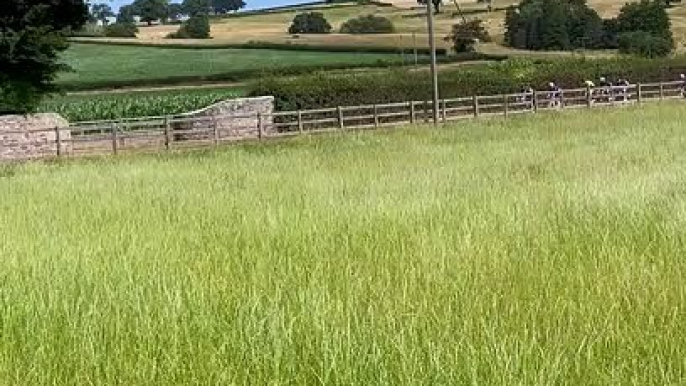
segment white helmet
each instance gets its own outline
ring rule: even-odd
[[[549,86],[551,88],[555,87],[555,85],[552,81],[551,83],[550,81]]]
[[[682,79],[686,78],[686,75],[682,73],[681,75],[680,73],[680,78]]]
[[[604,77],[600,77],[600,81],[603,82],[607,81],[606,80],[606,78]]]

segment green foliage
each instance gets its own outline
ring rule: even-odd
[[[474,47],[477,42],[487,42],[491,40],[490,36],[483,24],[482,20],[478,19],[474,19],[469,21],[463,21],[457,24],[453,25],[451,32],[444,40],[452,42],[455,51],[459,53],[470,52],[474,52]]]
[[[343,23],[340,29],[340,32],[346,34],[375,34],[392,33],[395,31],[392,21],[385,17],[373,15],[367,15],[350,19]]]
[[[108,4],[102,3],[94,4],[91,6],[90,13],[92,19],[100,21],[105,25],[108,23],[108,18],[115,16],[115,15],[111,8]]]
[[[135,0],[132,5],[136,15],[140,16],[141,21],[148,23],[150,25],[153,21],[162,20],[167,17],[167,12],[168,0]]]
[[[288,31],[289,34],[325,34],[330,33],[332,28],[321,12],[307,12],[296,15]]]
[[[511,7],[506,11],[505,26],[505,41],[509,46],[522,49],[541,50],[567,50],[579,48],[601,48],[605,38],[603,28],[603,21],[596,12],[588,6],[584,0],[523,0],[518,7]]]
[[[635,32],[627,32],[619,34],[618,39],[618,46],[621,53],[630,54],[648,58],[654,58],[665,57],[669,55],[673,48],[673,42],[665,37],[655,35],[642,31]]]
[[[135,21],[134,16],[136,16],[136,11],[133,5],[125,5],[120,8],[117,17],[116,23],[123,24],[131,23],[132,25]]]
[[[176,33],[173,33],[167,36],[173,39],[210,39],[210,27],[209,18],[205,15],[199,14],[190,18],[185,22],[182,25]]]
[[[686,71],[686,56],[660,61],[632,58],[588,60],[576,59],[541,61],[507,61],[486,66],[442,70],[439,80],[439,89],[443,98],[469,97],[475,95],[491,95],[517,92],[524,83],[539,89],[544,89],[551,80],[564,88],[583,88],[584,81],[602,76],[620,77],[634,81],[649,82],[678,79],[678,74]],[[249,95],[274,95],[278,110],[291,110],[367,104],[431,100],[431,80],[425,73],[395,70],[383,73],[330,74],[322,73],[298,77],[280,78],[262,78],[250,86]]]
[[[105,27],[105,37],[122,38],[135,38],[138,31],[138,27],[132,23],[116,23]]]
[[[119,93],[88,95],[64,96],[58,96],[46,101],[40,106],[39,111],[58,113],[72,122],[144,117],[180,114],[195,111],[226,99],[232,99],[242,95],[243,90],[234,88],[222,89],[183,89],[166,91]]]
[[[208,15],[212,10],[212,4],[211,0],[184,0],[181,6],[184,13],[192,17],[198,15]]]
[[[82,0],[63,0],[58,2],[51,0],[39,0],[25,1],[5,1],[0,8],[0,115],[12,113],[25,113],[33,111],[44,95],[55,90],[53,82],[58,72],[67,69],[59,60],[59,53],[67,49],[68,45],[65,37],[70,31],[80,29],[88,20],[88,8]]]
[[[227,14],[227,13],[239,10],[245,7],[246,3],[242,0],[212,0],[212,5],[213,11],[217,14]]]

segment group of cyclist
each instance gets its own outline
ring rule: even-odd
[[[585,81],[584,85],[586,89],[586,97],[590,104],[598,102],[605,103],[609,103],[614,101],[627,102],[631,99],[629,91],[631,84],[626,78],[619,78],[614,82],[609,81],[606,77],[600,77],[597,86],[593,81],[589,80]],[[553,82],[549,82],[545,97],[549,108],[558,108],[562,106],[563,100],[563,89]],[[534,106],[534,99],[535,90],[529,85],[524,85],[520,90],[519,102],[523,104],[526,108],[532,109]],[[679,74],[678,87],[681,97],[686,98],[686,74]]]

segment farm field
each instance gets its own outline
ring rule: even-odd
[[[128,85],[156,83],[173,83],[185,80],[245,80],[246,76],[259,76],[261,71],[274,71],[298,68],[343,68],[375,65],[379,62],[398,63],[402,61],[401,54],[328,52],[294,51],[258,49],[196,49],[156,48],[129,46],[114,46],[87,44],[73,44],[64,54],[64,62],[72,67],[75,71],[62,73],[57,83],[66,88],[105,88],[120,85]]]
[[[184,113],[197,110],[223,100],[244,96],[246,90],[242,87],[206,88],[186,88],[157,91],[133,91],[110,93],[66,95],[57,95],[44,101],[38,110],[41,112],[52,112],[60,114],[71,122],[168,115]]]
[[[175,40],[163,39],[167,34],[176,30],[179,26],[165,25],[141,28],[137,41],[142,43],[169,44],[187,44],[194,45],[228,43],[238,44],[256,41],[275,43],[308,44],[318,46],[372,46],[402,48],[410,49],[414,44],[421,47],[427,47],[426,22],[422,9],[417,9],[416,1],[409,0],[389,1],[391,6],[367,5],[357,5],[352,3],[348,5],[324,6],[316,10],[323,13],[336,32],[346,20],[360,15],[375,14],[391,19],[396,28],[396,33],[375,35],[350,35],[335,33],[324,35],[300,35],[295,38],[287,33],[287,29],[295,15],[304,11],[296,10],[225,18],[213,21],[211,28],[213,39],[204,41],[192,40]],[[459,1],[460,7],[466,19],[481,18],[496,43],[479,46],[480,51],[486,53],[507,53],[509,49],[498,44],[503,42],[505,8],[519,2],[514,0],[507,0],[494,3],[495,11],[487,12],[487,4],[473,1]],[[452,26],[460,21],[461,17],[453,2],[444,2],[443,13],[436,15],[436,41],[439,47],[448,48],[449,44],[442,39],[450,32]],[[686,33],[686,6],[677,3],[669,11],[677,45],[682,48]],[[628,0],[588,0],[589,4],[604,18],[614,17]],[[530,56],[536,57],[550,55],[545,52],[529,52]],[[557,52],[558,56],[574,54],[569,52]],[[416,34],[416,43],[412,37],[412,33]],[[519,53],[514,49],[513,54]]]
[[[683,105],[666,103],[634,109],[600,110],[465,122],[440,129],[426,127],[301,138],[297,140],[243,145],[204,152],[0,166],[0,258],[0,385],[124,384],[129,385],[251,384],[640,385],[682,384],[686,371],[686,273],[684,221],[686,217],[686,149]]]

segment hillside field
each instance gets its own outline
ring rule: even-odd
[[[427,47],[426,22],[425,15],[421,8],[411,6],[412,0],[389,1],[390,6],[345,4],[315,8],[318,12],[322,12],[334,28],[334,32],[339,30],[342,23],[355,16],[371,14],[383,16],[392,20],[396,28],[396,33],[376,35],[348,35],[335,33],[326,35],[299,35],[296,39],[288,34],[287,30],[294,16],[303,10],[287,10],[280,12],[214,19],[211,28],[213,39],[205,41],[191,40],[184,41],[163,39],[167,34],[176,30],[179,26],[169,25],[142,27],[137,41],[158,44],[183,43],[195,45],[225,43],[246,43],[252,41],[333,46],[331,45],[359,45],[410,48],[415,44],[422,47]],[[459,1],[460,8],[467,19],[478,18],[484,20],[486,26],[496,43],[481,45],[480,50],[485,53],[507,53],[508,50],[500,45],[504,31],[505,8],[519,2],[514,0],[493,1],[494,11],[488,13],[486,4],[473,1]],[[436,15],[436,41],[439,47],[448,47],[448,43],[442,40],[455,24],[462,20],[453,1],[445,1],[442,14]],[[677,44],[681,47],[686,36],[686,6],[676,2],[674,7],[669,11]],[[602,18],[615,17],[627,0],[588,0],[589,4],[598,11]],[[541,53],[528,53],[535,56]],[[416,41],[411,37],[414,32]]]
[[[186,80],[231,80],[242,81],[249,77],[259,76],[261,71],[267,72],[293,69],[344,68],[376,65],[381,61],[389,64],[402,62],[401,54],[297,51],[258,49],[190,49],[82,44],[73,44],[63,55],[64,62],[72,67],[73,71],[62,73],[58,80],[58,84],[64,87],[76,89],[83,88],[106,88],[110,86],[161,83],[177,83]]]
[[[683,383],[686,367],[686,233],[686,150],[683,103],[663,103],[636,108],[555,113],[516,118],[472,121],[437,129],[426,127],[332,135],[236,146],[203,152],[0,166],[0,259],[0,385],[124,384],[129,385],[285,384],[426,385],[674,385]]]

